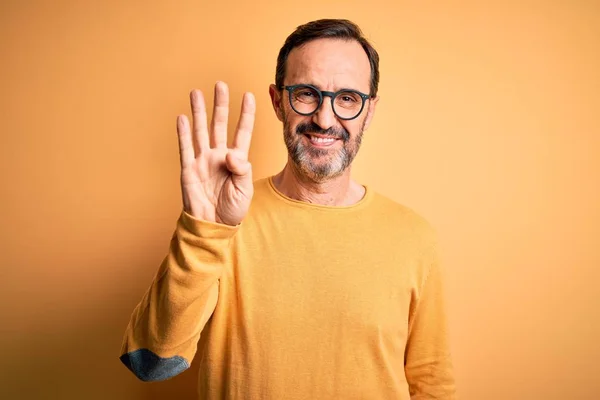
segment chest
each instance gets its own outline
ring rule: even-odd
[[[264,236],[259,232],[239,236],[241,240],[233,246],[234,260],[224,282],[229,287],[224,291],[231,294],[229,302],[237,308],[238,320],[243,320],[250,330],[260,329],[264,334],[276,337],[297,336],[300,331],[312,332],[319,331],[326,336],[335,334],[335,330],[356,331],[375,340],[381,337],[393,338],[406,336],[411,298],[414,288],[414,270],[417,266],[417,262],[410,253],[397,248],[387,238],[367,237],[341,233],[337,236],[324,236],[301,226],[293,234]]]

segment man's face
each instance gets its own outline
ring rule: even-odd
[[[349,166],[359,150],[363,133],[372,118],[377,99],[367,100],[361,113],[357,118],[350,120],[342,120],[335,115],[330,97],[324,96],[322,104],[314,115],[308,116],[299,115],[291,108],[289,93],[271,86],[270,91],[276,113],[284,125],[284,138],[290,158],[301,173],[314,182],[322,182],[342,174]],[[366,94],[370,94],[370,65],[367,55],[358,42],[333,39],[319,39],[310,42],[299,48],[295,48],[290,52],[286,65],[286,75],[283,85],[309,84],[323,91],[335,92],[341,89],[354,89]]]

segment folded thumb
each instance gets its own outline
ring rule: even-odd
[[[243,160],[237,157],[230,152],[226,156],[226,165],[228,170],[233,174],[239,176],[244,176],[250,173],[251,169],[251,164],[247,160]]]

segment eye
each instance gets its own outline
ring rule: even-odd
[[[341,107],[350,108],[360,107],[362,103],[361,99],[358,94],[350,91],[340,92],[336,98],[336,104]]]
[[[319,102],[319,96],[317,92],[313,89],[308,87],[297,87],[293,92],[292,97],[296,102],[310,103]]]

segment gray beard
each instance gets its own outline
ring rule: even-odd
[[[332,150],[315,148],[309,145],[305,145],[302,141],[303,134],[296,133],[292,133],[286,119],[284,125],[284,140],[290,157],[298,170],[310,180],[317,183],[323,182],[341,175],[351,164],[359,150],[361,145],[364,128],[364,122],[357,136],[353,139],[346,139],[342,138],[343,145],[340,149]],[[325,157],[329,159],[324,163]]]

